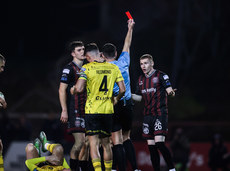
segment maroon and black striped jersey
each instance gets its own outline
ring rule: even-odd
[[[171,83],[170,83],[168,75],[158,70],[154,70],[151,75],[150,74],[147,78],[145,75],[141,75],[138,80],[136,91],[136,94],[141,95],[144,101],[144,110],[143,114],[146,115],[157,115],[168,114],[167,99],[167,95],[166,88],[171,87]]]
[[[70,91],[71,87],[75,85],[80,75],[79,76],[80,70],[81,68],[76,64],[73,62],[70,63],[64,67],[61,78],[60,82],[67,84],[68,84],[68,86],[66,90],[67,92],[67,105],[68,111],[71,111],[75,113],[76,115],[81,114],[85,114],[85,109],[86,95],[86,91],[82,92],[84,93],[73,95],[71,95]]]

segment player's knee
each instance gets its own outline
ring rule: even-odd
[[[86,141],[84,143],[85,146],[88,147],[89,147],[89,140],[87,138]]]
[[[106,151],[111,150],[111,144],[108,140],[108,142],[104,142],[102,145],[103,149]]]
[[[54,149],[53,153],[63,155],[64,154],[64,150],[62,146],[63,145],[56,145]]]
[[[122,131],[120,130],[121,131],[113,132],[112,135],[112,141],[114,145],[123,144],[123,140]]]
[[[78,151],[79,153],[81,149],[84,144],[84,142],[80,142],[76,143],[76,141],[72,148],[73,151]]]
[[[29,145],[28,143],[25,149],[25,150],[27,153],[32,152],[36,149],[35,148],[33,144],[31,143],[29,143]]]

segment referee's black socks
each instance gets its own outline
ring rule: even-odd
[[[131,165],[133,170],[134,170],[138,169],[137,164],[135,149],[131,140],[129,139],[127,139],[127,140],[123,142],[123,145],[124,147],[127,160],[129,161]]]
[[[113,151],[113,161],[114,159],[118,167],[119,171],[126,171],[126,165],[125,152],[122,144],[116,144],[118,145],[114,145],[112,149]]]

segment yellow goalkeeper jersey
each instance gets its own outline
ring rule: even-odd
[[[78,79],[84,79],[88,82],[86,87],[87,91],[87,99],[85,107],[85,113],[88,114],[110,114],[114,113],[112,97],[113,95],[113,89],[115,82],[119,82],[123,80],[123,78],[119,69],[116,65],[106,62],[95,62],[97,61],[83,65],[83,66],[81,70],[81,75]]]

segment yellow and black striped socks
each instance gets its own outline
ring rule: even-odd
[[[59,145],[57,144],[52,144],[46,143],[45,148],[47,148],[48,151],[52,153],[55,146]]]
[[[98,159],[94,159],[92,160],[93,166],[95,171],[102,171],[101,165],[101,161],[98,157]]]
[[[104,161],[105,169],[105,171],[111,171],[112,169],[112,162],[114,161],[111,160],[109,161]]]

